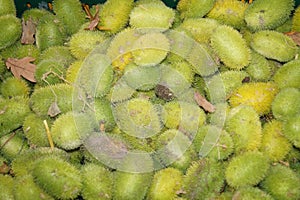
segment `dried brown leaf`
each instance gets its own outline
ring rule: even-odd
[[[201,93],[195,92],[194,97],[194,98],[198,105],[204,109],[206,111],[211,113],[215,111],[215,109],[214,105],[213,105],[207,100],[205,100],[207,99],[199,94]]]
[[[96,5],[96,12],[94,16],[90,13],[89,7],[86,5],[84,5],[84,7],[85,11],[88,16],[86,16],[90,19],[90,23],[88,27],[89,28],[84,28],[87,30],[91,30],[91,31],[95,30],[95,29],[97,26],[100,20],[99,17],[99,5]]]
[[[284,33],[291,38],[291,40],[292,38],[294,42],[299,46],[300,46],[300,32],[287,32],[289,33]]]
[[[14,76],[19,79],[22,77],[32,82],[36,82],[34,75],[35,74],[36,66],[37,65],[30,63],[32,62],[36,59],[32,57],[25,57],[21,59],[12,58],[8,58],[6,62],[6,65],[8,69],[10,69]]]
[[[9,173],[11,169],[7,163],[6,162],[2,162],[1,164],[0,162],[0,174],[8,174]]]
[[[48,110],[48,114],[50,117],[54,117],[61,113],[61,111],[57,104],[57,102],[53,102],[49,108]]]
[[[22,32],[21,43],[24,44],[34,44],[35,42],[36,25],[31,18],[30,19],[26,21],[22,20]]]

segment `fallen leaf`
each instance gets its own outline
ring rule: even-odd
[[[95,30],[95,28],[96,28],[98,24],[100,19],[99,18],[99,5],[96,5],[96,12],[94,16],[90,13],[90,9],[89,9],[88,5],[84,5],[84,9],[86,13],[89,16],[86,16],[90,19],[90,23],[87,29],[86,27],[85,30]]]
[[[54,117],[61,113],[61,111],[57,104],[57,102],[53,102],[49,108],[48,110],[48,114],[50,117]]]
[[[36,25],[31,18],[25,22],[23,18],[22,21],[22,32],[21,43],[24,44],[34,44],[35,40],[36,26]]]
[[[294,32],[290,32],[284,33],[291,38],[291,40],[292,38],[294,42],[299,46],[300,46],[300,32],[296,32],[292,31]]]
[[[36,65],[31,63],[32,62],[36,59],[32,57],[25,57],[21,59],[12,58],[8,58],[6,62],[6,65],[8,69],[10,69],[14,76],[19,79],[22,77],[32,82],[36,82],[34,76],[36,68]]]
[[[200,93],[196,92],[195,91],[194,98],[198,105],[204,109],[206,111],[211,113],[215,111],[215,109],[214,105],[213,105],[208,101],[207,101],[205,97],[201,96]]]
[[[0,174],[8,174],[10,172],[10,168],[8,164],[6,162],[2,162],[1,164],[0,162]]]

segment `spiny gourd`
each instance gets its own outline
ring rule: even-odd
[[[106,99],[104,99],[96,98],[94,102],[95,112],[95,117],[96,119],[99,123],[103,124],[106,131],[112,131],[116,124],[113,114],[112,107],[111,103]]]
[[[234,198],[238,200],[247,199],[256,199],[267,200],[271,200],[274,198],[271,195],[266,192],[262,190],[258,187],[243,187],[243,188],[236,190],[233,195],[232,198]]]
[[[212,47],[225,65],[231,69],[236,69],[238,70],[243,68],[249,64],[251,57],[250,50],[241,34],[236,30],[231,27],[224,25],[217,27],[211,37],[211,45]],[[225,41],[224,38],[228,38]]]
[[[284,121],[283,130],[284,130],[283,133],[291,142],[295,147],[299,148],[300,146],[300,136],[299,132],[300,128],[300,116],[299,112],[298,114],[294,116],[289,118],[285,123]]]
[[[179,11],[180,15],[180,17],[184,19],[187,18],[200,18],[204,16],[213,8],[215,1],[216,0],[206,0],[202,1],[192,0],[180,0],[177,5],[177,10]]]
[[[3,83],[2,82],[0,90],[1,92],[1,96],[5,98],[10,98],[14,97],[19,96],[27,97],[29,94],[29,87],[25,80],[21,79],[18,79],[14,77],[10,77],[10,78],[5,79]]]
[[[236,156],[230,160],[225,172],[226,180],[229,185],[235,188],[240,188],[246,186],[253,186],[257,184],[264,179],[270,166],[269,160],[268,159],[265,155],[260,152],[255,151],[252,151]]]
[[[245,14],[245,20],[247,24],[247,26],[253,30],[273,29],[283,24],[289,17],[294,7],[294,1],[292,0],[278,0],[272,4],[263,0],[257,0],[250,4],[249,7],[246,9]]]
[[[0,178],[0,198],[3,199],[10,200],[14,200],[14,180],[11,176],[7,175],[2,175],[1,173]]]
[[[0,3],[1,6],[0,11],[0,16],[8,14],[16,15],[16,8],[13,0],[1,0]]]
[[[69,66],[66,72],[66,80],[71,83],[72,83],[76,82],[77,76],[78,72],[79,73],[81,66],[83,62],[82,60],[77,60],[73,62],[69,65]]]
[[[300,17],[300,8],[299,6],[295,9],[292,19],[292,28],[290,28],[294,31],[298,31],[299,33],[300,29],[300,25],[299,21]]]
[[[274,82],[277,84],[279,88],[283,88],[290,87],[300,88],[300,79],[299,81],[300,73],[300,61],[298,60],[294,60],[285,64],[277,70],[273,77]]]
[[[46,50],[42,51],[42,52],[38,59],[41,63],[44,60],[54,60],[58,62],[66,67],[67,67],[76,59],[72,56],[71,52],[68,47],[64,46],[50,46],[52,47],[48,47]]]
[[[247,105],[252,106],[259,115],[267,114],[270,110],[271,109],[271,105],[278,91],[277,85],[271,82],[263,83],[265,82],[256,82],[254,83],[246,83],[241,86],[234,91],[231,96],[229,100],[231,107],[235,107],[239,105]]]
[[[217,0],[214,5],[212,9],[208,12],[207,17],[210,18],[215,19],[222,24],[230,25],[231,26],[235,28],[239,29],[245,25],[244,18],[246,8],[247,10],[248,4],[245,3],[237,0]]]
[[[2,35],[0,41],[0,50],[4,49],[4,48],[8,47],[14,43],[20,38],[22,30],[21,21],[20,19],[15,16],[11,14],[6,14],[8,15],[4,15],[0,16],[0,22],[1,26],[5,27],[5,30],[2,31]]]
[[[81,178],[79,170],[72,165],[66,161],[57,157],[53,156],[45,157],[39,159],[34,163],[34,167],[32,173],[36,183],[44,190],[48,193],[52,195],[56,198],[63,199],[67,199],[76,198],[79,194],[82,188]]]

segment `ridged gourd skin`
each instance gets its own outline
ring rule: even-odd
[[[239,29],[246,25],[245,24],[244,19],[245,11],[249,5],[245,3],[237,0],[217,0],[215,3],[213,8],[208,12],[207,17],[210,18],[217,20],[220,24],[223,24],[231,26],[237,29]]]
[[[225,129],[232,137],[234,144],[234,152],[237,154],[247,151],[259,150],[261,144],[262,132],[261,123],[259,119],[259,116],[254,109],[250,106],[244,105],[239,106],[231,109],[228,114],[226,120],[225,125]]]
[[[300,129],[300,115],[298,112],[298,114],[286,120],[288,121],[284,122],[283,128],[285,137],[287,137],[295,147],[299,148],[300,146],[300,133],[299,135]]]
[[[81,2],[78,0],[56,0],[54,1],[53,2],[53,10],[57,17],[59,18],[66,28],[68,36],[69,35],[71,35],[77,32],[85,21],[85,16],[81,6]]]
[[[272,103],[272,112],[275,118],[279,120],[285,121],[287,119],[291,117],[294,117],[298,112],[299,114],[300,106],[299,101],[300,97],[300,93],[299,89],[295,88],[285,88],[281,90],[280,91],[276,96],[273,102]]]
[[[205,0],[201,1],[195,0],[180,0],[178,3],[176,8],[179,12],[182,19],[189,18],[201,18],[207,14],[213,7],[215,3],[215,0]]]
[[[103,33],[99,31],[90,31],[82,30],[78,32],[74,34],[73,34],[69,42],[69,48],[73,56],[78,59],[83,59],[98,45],[105,41],[107,38],[104,33]]]
[[[14,180],[11,176],[7,175],[2,175],[1,173],[0,180],[0,199],[10,200],[14,200],[15,199],[14,196]]]
[[[299,80],[300,74],[300,61],[298,60],[294,60],[287,63],[286,63],[276,71],[273,77],[274,82],[280,87],[278,88],[294,87],[300,89],[300,78]]]
[[[289,168],[285,166],[278,164],[279,165],[272,166],[269,171],[267,175],[261,184],[262,188],[270,194],[274,199],[291,200],[295,200],[300,198],[300,186],[299,184],[300,180],[299,176],[296,172]]]
[[[150,200],[169,199],[173,199],[177,196],[177,192],[179,191],[182,186],[183,178],[183,174],[177,169],[169,167],[168,167],[158,171],[154,174],[153,180],[146,198]]]
[[[264,31],[259,31],[254,33],[252,37],[252,39],[250,43],[251,48],[255,50],[258,53],[262,55],[267,58],[276,60],[280,62],[287,62],[291,60],[296,56],[298,47],[292,39],[286,35],[282,33],[270,30],[262,30]]]
[[[292,18],[292,31],[300,32],[300,7],[298,6],[295,10],[293,15]]]
[[[112,195],[113,181],[113,173],[104,167],[103,166],[92,163],[87,163],[81,168],[82,180],[82,197],[87,200],[99,199],[103,200],[108,199],[112,199]]]
[[[14,184],[15,182],[14,189],[14,196],[15,200],[40,199],[50,200],[54,200],[54,198],[52,197],[40,188],[34,181],[34,179],[31,174],[29,174],[27,175],[21,176],[15,179]]]
[[[226,168],[225,173],[227,183],[232,187],[237,188],[239,188],[247,186],[252,186],[256,185],[260,182],[265,178],[267,173],[270,166],[269,160],[268,160],[267,156],[266,156],[260,152],[256,151],[252,151],[236,156],[230,160]]]
[[[36,115],[37,114],[31,113],[33,114],[29,114],[25,119],[22,126],[24,134],[27,139],[29,144],[38,147],[49,147],[49,142],[47,138],[47,135],[45,127],[43,123],[43,119]],[[49,126],[49,122],[48,120],[48,124]]]
[[[273,197],[271,195],[257,187],[243,187],[243,188],[236,190],[233,195],[233,198],[235,198],[239,200],[246,199],[257,199],[264,200],[273,200]]]
[[[247,105],[252,106],[259,115],[261,115],[269,113],[271,108],[271,105],[275,97],[278,92],[278,88],[277,85],[272,82],[253,82],[251,83],[246,83],[241,86],[234,91],[231,96],[229,100],[231,107],[235,107],[239,105]]]
[[[24,120],[26,116],[30,113],[30,109],[28,105],[28,98],[24,97],[15,97],[10,99],[6,99],[0,98],[0,110],[4,111],[0,116],[0,137],[11,132],[12,131],[22,126]]]
[[[1,0],[0,3],[1,6],[0,11],[0,16],[8,14],[16,15],[16,8],[13,0]]]
[[[50,86],[42,87],[34,91],[30,98],[30,106],[31,108],[37,115],[45,117],[48,116],[48,111],[51,105],[56,102],[58,106],[62,113],[65,113],[72,110],[72,99],[73,87],[69,85],[63,83]]]
[[[211,37],[211,45],[214,50],[221,60],[228,68],[232,69],[236,69],[238,70],[243,68],[248,65],[251,59],[250,49],[247,45],[245,40],[239,32],[231,27],[224,25],[217,27]]]
[[[0,88],[1,96],[5,98],[10,98],[18,96],[28,97],[30,89],[25,80],[21,79],[18,79],[14,77],[10,77],[10,78],[5,79],[3,83],[1,84]]]
[[[268,156],[271,161],[276,162],[277,162],[284,159],[289,152],[291,150],[292,146],[288,139],[285,137],[285,133],[283,129],[283,123],[279,121],[275,120],[274,120],[267,122],[263,127],[263,132],[262,143],[260,151],[265,155]]]
[[[215,195],[220,193],[225,182],[224,170],[224,166],[220,163],[210,160],[206,158],[202,158],[197,161],[193,162],[187,170],[186,174],[184,175],[183,182],[183,189],[185,192],[184,197],[188,199],[204,199],[210,197],[210,195],[215,194]]]
[[[269,29],[273,29],[283,24],[289,17],[294,7],[295,2],[292,0],[278,0],[273,2],[275,3],[271,4],[263,0],[256,0],[256,1],[251,4],[250,4],[245,13],[245,20],[247,24],[248,27],[255,31],[260,30]]]
[[[110,34],[114,34],[118,32],[124,28],[128,22],[129,20],[129,16],[133,7],[135,1],[131,0],[109,0],[104,3],[100,9],[99,15],[100,21],[98,25],[98,27],[101,31],[101,27],[102,27],[109,30],[105,30],[105,32],[107,32]]]
[[[6,28],[1,32],[0,45],[0,50],[5,49],[5,48],[10,46],[14,43],[21,37],[22,29],[21,20],[14,15],[10,14],[6,14],[8,15],[4,15],[0,16],[0,25]]]
[[[129,23],[131,27],[136,28],[156,28],[160,29],[165,30],[171,27],[174,20],[175,14],[175,12],[171,9],[163,4],[154,2],[150,1],[152,2],[147,2],[138,4],[138,5],[133,8],[130,14],[130,18]]]
[[[66,161],[54,156],[50,156],[39,159],[34,163],[34,167],[32,173],[36,183],[43,189],[48,193],[52,195],[58,199],[72,199],[77,197],[82,189],[82,185],[80,171],[72,165]]]

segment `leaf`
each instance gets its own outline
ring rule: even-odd
[[[35,36],[34,38],[36,31],[36,25],[33,21],[31,17],[29,20],[25,21],[24,20],[23,18],[22,21],[22,32],[21,43],[24,44],[34,44],[35,40]]]
[[[22,77],[32,82],[36,82],[34,76],[36,68],[36,65],[31,63],[32,62],[36,59],[32,57],[25,57],[21,59],[12,58],[8,58],[6,62],[7,69],[10,69],[14,76],[19,79]]]
[[[8,174],[10,172],[10,168],[8,164],[6,162],[2,162],[1,164],[0,162],[0,174]]]
[[[293,32],[295,31],[286,33],[285,34],[291,38],[291,40],[292,38],[294,42],[299,46],[300,46],[300,32]]]
[[[48,114],[50,117],[54,117],[61,113],[61,111],[57,104],[56,100],[55,102],[53,102],[50,106],[48,110]]]
[[[196,92],[195,91],[194,98],[198,105],[204,109],[206,111],[211,113],[215,111],[215,109],[214,105],[213,105],[208,101],[204,98],[206,97],[201,96],[200,93]]]
[[[91,30],[91,31],[95,30],[95,29],[97,26],[100,20],[99,17],[99,5],[96,5],[96,12],[94,16],[92,16],[92,14],[90,12],[88,5],[84,5],[84,7],[85,11],[88,16],[86,16],[90,19],[90,23],[87,29],[86,27],[85,30]]]

